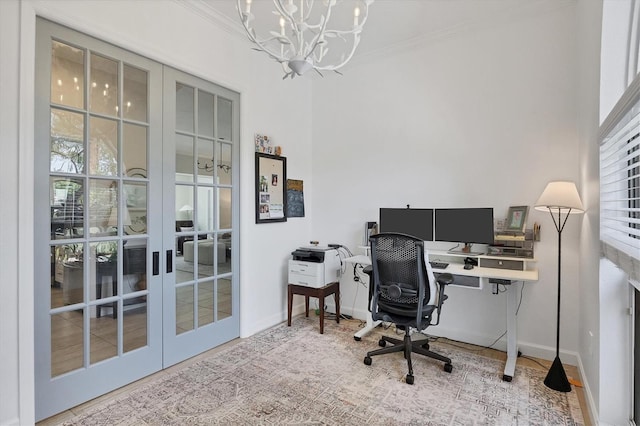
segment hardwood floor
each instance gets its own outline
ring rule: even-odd
[[[242,339],[236,339],[232,341],[178,364],[116,390],[37,423],[40,426],[58,425],[77,415],[89,410],[97,405],[143,386],[149,382],[180,370],[217,352],[237,344]],[[578,398],[586,426],[592,426],[584,392],[581,386],[579,386],[580,378],[577,367],[564,364],[567,375],[571,381],[576,380],[579,385],[574,384],[573,390]],[[440,338],[439,343],[455,346],[456,348],[476,353],[489,358],[506,361],[506,353],[500,351]],[[551,366],[551,361],[523,356],[518,358],[517,365],[529,367],[545,371]],[[349,320],[359,322],[359,320]]]

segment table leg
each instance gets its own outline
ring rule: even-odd
[[[293,291],[291,286],[288,286],[288,315],[287,326],[291,326],[292,307],[293,295]]]
[[[518,355],[517,340],[517,318],[516,313],[518,301],[517,294],[518,284],[513,281],[511,285],[507,286],[507,305],[506,309],[507,315],[506,321],[507,329],[507,358],[504,370],[503,379],[505,381],[510,382],[514,375]]]
[[[324,299],[325,301],[324,293],[323,295],[319,295],[320,309],[320,334],[323,334],[324,320]]]
[[[309,315],[309,296],[307,295],[305,295],[305,316],[308,317]]]

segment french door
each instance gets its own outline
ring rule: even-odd
[[[237,261],[238,173],[238,94],[179,72],[135,54],[41,19],[37,23],[36,70],[35,283],[35,333],[36,419],[41,419],[103,394],[238,336],[239,330]]]
[[[238,232],[234,230],[234,212],[238,212],[238,198],[233,189],[238,181],[238,168],[232,160],[238,157],[239,101],[237,93],[176,70],[164,67],[164,135],[165,193],[175,195],[164,199],[165,229],[175,228],[175,237],[167,247],[166,257],[174,259],[172,278],[164,288],[165,311],[164,346],[164,364],[168,366],[239,336],[239,286],[233,284],[237,276],[235,263]]]

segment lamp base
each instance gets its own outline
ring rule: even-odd
[[[562,364],[558,356],[556,356],[551,367],[548,372],[546,377],[543,383],[549,388],[561,392],[571,392],[571,386],[569,382]]]

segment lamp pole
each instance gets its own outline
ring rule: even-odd
[[[558,266],[557,295],[557,322],[556,345],[556,356],[550,369],[543,383],[551,389],[562,392],[571,392],[571,386],[569,382],[559,356],[560,332],[560,318],[561,296],[561,238],[563,230],[571,210],[570,207],[563,222],[561,218],[561,209],[558,207],[558,218],[556,219],[550,206],[549,211],[552,218],[558,234]]]

